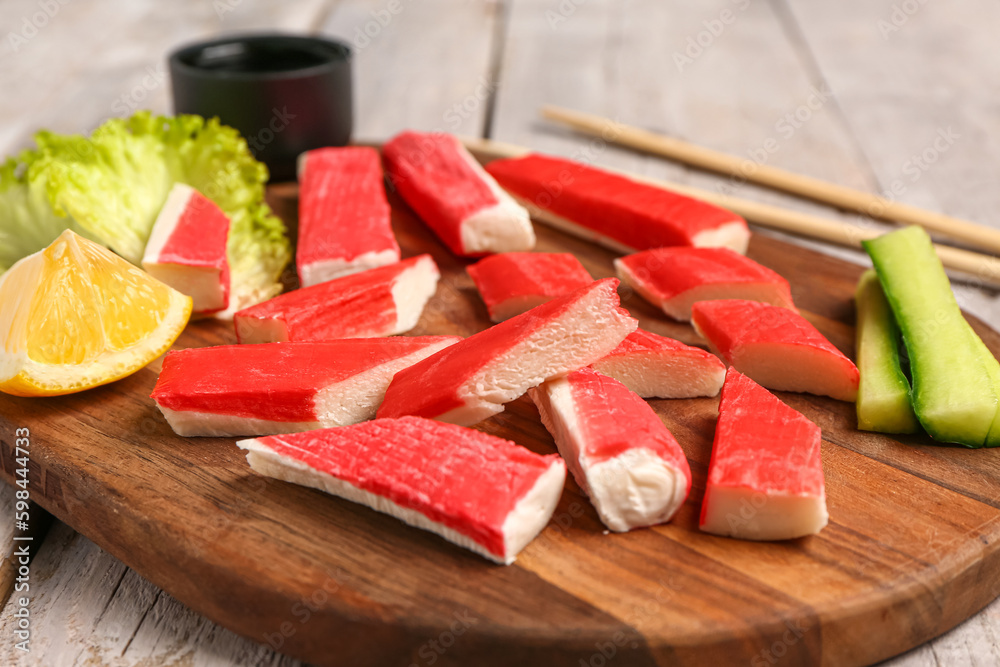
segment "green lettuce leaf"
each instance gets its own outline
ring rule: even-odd
[[[74,220],[55,214],[48,200],[44,183],[37,179],[30,181],[24,176],[38,155],[35,151],[26,151],[15,158],[9,158],[0,168],[0,272],[4,271],[19,259],[48,246],[64,229],[68,228],[93,240],[94,236],[76,224]]]
[[[229,256],[231,279],[231,302],[229,312],[266,299],[282,290],[278,278],[291,256],[284,226],[264,202],[264,187],[268,176],[266,167],[252,156],[244,140],[234,128],[196,116],[162,117],[144,111],[124,119],[109,119],[88,137],[40,132],[35,135],[37,147],[7,161],[0,171],[0,270],[5,270],[18,259],[47,246],[67,227],[103,244],[138,265],[153,224],[174,183],[189,184],[214,201],[230,217]]]

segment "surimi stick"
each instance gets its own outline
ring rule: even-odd
[[[486,306],[493,322],[503,321],[559,296],[568,294],[592,282],[592,277],[572,253],[502,253],[485,258],[467,268],[467,272],[473,280]]]
[[[227,436],[264,435],[351,424],[372,418],[394,373],[460,340],[451,336],[344,339],[335,341],[216,346],[167,352],[152,397],[174,431],[183,436]]]
[[[504,192],[455,137],[447,134],[406,131],[396,136],[384,145],[382,151],[390,181],[407,203],[453,253],[462,256],[476,256],[491,253],[530,250],[536,243],[528,212]]]
[[[785,540],[817,533],[828,523],[824,478],[821,461],[821,429],[811,421],[785,404],[749,378],[730,367],[723,389],[700,522],[701,529],[707,532],[751,540]]]
[[[184,294],[193,297],[192,313],[207,314],[224,310],[229,306],[230,274],[227,253],[229,219],[216,204],[188,185],[177,183],[172,189],[154,224],[143,255],[142,267],[156,278]]]
[[[652,249],[614,260],[618,275],[624,284],[631,286],[646,300],[662,309],[664,313],[677,320],[687,321],[691,320],[691,307],[694,302],[721,299],[744,299],[758,301],[795,310],[788,282],[775,272],[746,257],[727,248],[670,247]]]
[[[610,352],[638,325],[620,305],[616,289],[619,281],[609,278],[594,282],[571,294],[551,301],[479,333],[396,374],[379,409],[378,417],[421,416],[469,426],[504,410],[504,405],[545,381],[591,364]]]
[[[247,460],[256,473],[315,488],[390,515],[416,527],[435,533],[451,542],[501,564],[511,564],[523,548],[546,526],[558,502],[565,479],[565,465],[557,455],[540,456],[510,441],[467,428],[414,417],[383,419],[353,426],[239,441],[237,445],[247,451]]]
[[[434,293],[440,275],[436,264],[430,256],[425,254],[393,264],[345,276],[283,294],[264,302],[237,312],[233,317],[237,340],[242,343],[262,343],[396,335],[408,331],[416,325],[427,302]]]
[[[854,363],[828,341],[817,329],[798,313],[788,309],[748,300],[729,299],[697,302],[692,307],[692,323],[696,331],[707,339],[712,349],[735,368],[769,389],[812,393],[854,402],[859,386],[859,372]]]
[[[530,394],[569,469],[580,486],[590,498],[602,521],[611,531],[622,532],[669,521],[686,499],[691,485],[691,474],[685,455],[672,435],[649,405],[619,382],[591,369],[581,369],[530,390]]]
[[[531,153],[522,157],[493,160],[485,169],[538,220],[566,232],[598,243],[618,252],[626,253],[663,246],[695,246],[728,247],[744,254],[750,235],[746,222],[739,216],[723,208],[616,173],[568,159]]]
[[[400,258],[400,251],[390,224],[391,210],[386,198],[380,158],[376,150],[366,147],[327,147],[304,152],[298,161],[299,195],[299,216],[296,264],[301,286],[309,286],[341,276],[397,262]]]
[[[613,351],[592,365],[594,369],[619,381],[642,398],[686,398],[717,395],[722,386],[725,375],[725,365],[715,355],[696,347],[690,346],[675,340],[638,329],[632,333]]]

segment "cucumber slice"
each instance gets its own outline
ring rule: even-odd
[[[860,384],[856,404],[858,429],[888,433],[915,433],[921,429],[911,404],[909,383],[901,368],[899,354],[900,334],[876,273],[873,269],[864,273],[859,280],[855,296],[857,311],[856,335],[857,363],[860,374]]]
[[[922,426],[936,440],[981,448],[987,441],[998,407],[998,395],[984,356],[951,291],[950,283],[926,233],[922,228],[913,226],[862,243],[872,259],[885,293],[901,332],[910,362],[913,383],[911,395],[913,408]]]
[[[973,329],[967,325],[969,332],[974,344],[979,352],[999,400],[1000,398],[1000,363]],[[999,404],[984,445],[988,447],[995,447],[1000,446],[1000,404]]]

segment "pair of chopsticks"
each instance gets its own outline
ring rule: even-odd
[[[738,179],[776,189],[882,220],[920,225],[929,231],[992,253],[1000,253],[1000,231],[968,221],[929,211],[871,194],[763,164],[748,165],[744,159],[594,115],[548,105],[541,108],[543,116],[580,132],[631,148]],[[881,230],[820,216],[807,214],[728,195],[659,180],[641,178],[646,182],[698,198],[728,209],[761,226],[849,247],[861,247],[861,242],[881,235]],[[945,267],[968,274],[979,283],[1000,286],[1000,261],[994,256],[936,243],[935,250]]]

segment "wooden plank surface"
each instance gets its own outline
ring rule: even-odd
[[[497,3],[444,0],[401,1],[389,4],[383,0],[343,0],[336,4],[322,27],[322,33],[338,36],[350,42],[355,50],[355,138],[381,141],[406,128],[428,131],[441,131],[478,136],[482,128],[483,111],[493,89],[490,66],[498,7]],[[435,38],[446,30],[448,38]]]
[[[291,667],[299,662],[276,654],[268,646],[250,642],[222,628],[186,607],[142,578],[122,563],[64,524],[58,523],[49,535],[45,548],[32,564],[34,576],[41,580],[51,575],[31,606],[36,640],[29,657],[21,657],[5,646],[0,656],[6,665],[41,665],[54,666],[79,664],[120,665],[190,664],[205,665],[267,665],[273,667]],[[11,618],[5,617],[1,627],[6,634],[11,632]],[[57,576],[62,571],[74,572],[74,576]]]
[[[1000,503],[983,491],[1000,476],[1000,452],[935,447],[922,438],[895,439],[856,432],[852,404],[786,393],[782,398],[822,426],[831,524],[818,536],[780,544],[749,543],[708,535],[697,530],[697,516],[709,459],[717,398],[651,402],[681,443],[693,468],[693,494],[670,525],[608,537],[580,490],[569,483],[553,522],[512,567],[498,567],[383,515],[321,493],[253,475],[231,439],[187,439],[174,436],[147,397],[156,378],[152,367],[120,382],[82,394],[41,401],[0,396],[3,415],[19,411],[35,426],[33,448],[38,502],[184,603],[243,635],[259,640],[279,635],[281,650],[319,664],[404,665],[457,621],[467,622],[460,642],[440,656],[440,664],[509,664],[512,655],[523,664],[574,665],[610,644],[623,665],[714,664],[721,660],[752,660],[778,646],[796,659],[835,664],[863,664],[899,653],[954,626],[1000,593]],[[790,279],[799,305],[834,344],[851,353],[852,292],[861,268],[756,236],[749,254]],[[413,334],[472,333],[490,325],[463,267],[393,196],[394,229],[406,256],[430,251],[442,270],[442,283]],[[520,400],[478,427],[547,453],[554,447],[528,401]],[[573,249],[598,277],[612,274],[611,253],[539,227],[539,250]],[[233,342],[231,327],[207,321],[190,325],[180,346]],[[629,306],[646,323],[665,319],[637,300]],[[271,200],[282,217],[294,216],[295,198]],[[0,452],[3,474],[11,478],[11,450],[6,442]],[[294,608],[309,600],[309,619],[296,624]],[[980,327],[987,345],[1000,350],[1000,335]],[[635,613],[658,598],[669,600],[653,613]],[[906,521],[899,521],[899,503],[908,507]],[[880,642],[858,641],[873,631]]]
[[[352,42],[357,52],[355,97],[356,137],[382,137],[405,126],[478,134],[483,108],[479,94],[490,73],[488,60],[493,38],[495,5],[481,2],[422,4],[392,17],[362,49],[357,30],[369,29],[387,3],[374,0],[321,0],[281,4],[262,0],[223,0],[219,2],[95,2],[75,0],[62,7],[26,44],[1,56],[0,82],[7,92],[0,101],[0,146],[7,153],[30,144],[30,135],[41,126],[64,132],[86,132],[108,117],[143,107],[169,113],[169,81],[164,77],[166,53],[180,43],[221,33],[254,30],[317,31]],[[181,659],[200,664],[293,664],[297,662],[276,654],[274,644],[251,642],[228,632],[177,603],[160,604],[160,618],[129,598],[171,600],[170,596],[132,572],[129,586],[117,586],[113,579],[100,578],[93,587],[76,588],[78,558],[63,559],[58,544],[48,556],[32,563],[35,578],[48,582],[58,591],[76,591],[69,597],[42,594],[50,601],[31,610],[40,621],[35,628],[45,645],[44,664],[76,666],[100,655],[101,664],[174,664]],[[0,6],[0,25],[18,25],[39,10],[34,0],[13,0]],[[95,621],[109,604],[123,610],[128,650],[122,654],[119,639]],[[73,545],[106,568],[123,567],[116,559],[78,535]],[[444,13],[461,28],[447,40],[426,40]],[[6,664],[38,664],[33,657],[16,654],[8,642],[0,643],[0,660]],[[0,501],[13,507],[13,489],[0,484]],[[57,629],[68,623],[79,631],[69,636]],[[199,632],[187,632],[192,617],[198,619]],[[435,70],[433,86],[420,73]],[[7,553],[14,547],[8,538],[0,542]],[[218,635],[226,641],[204,641]],[[73,53],[87,53],[85,60]]]
[[[1000,226],[1000,192],[988,185],[1000,179],[1000,140],[993,96],[985,94],[980,82],[996,74],[997,64],[993,34],[969,26],[994,25],[1000,18],[1000,7],[995,3],[962,2],[948,3],[919,3],[904,10],[889,0],[874,2],[849,2],[837,8],[857,17],[849,26],[837,22],[821,3],[790,3],[788,9],[819,68],[837,93],[838,103],[878,181],[873,191],[904,202],[943,211],[995,227]],[[993,321],[1000,320],[1000,306],[996,290],[979,290],[960,284],[956,291],[961,305]],[[930,49],[936,56],[926,57]]]
[[[780,149],[767,158],[776,164],[878,192],[902,173],[904,160],[924,145],[910,140],[939,121],[962,120],[970,135],[910,186],[904,199],[989,223],[996,193],[988,184],[998,162],[988,90],[980,82],[993,80],[991,3],[962,0],[928,12],[929,2],[884,40],[876,21],[891,17],[893,1],[839,3],[835,10],[810,3],[752,3],[684,72],[678,72],[670,56],[734,3],[615,3],[572,3],[576,10],[550,30],[545,20],[560,4],[517,1],[504,55],[522,70],[504,69],[495,136],[570,155],[587,148],[587,141],[564,134],[543,132],[533,115],[536,99],[612,115],[621,107],[621,118],[739,154],[762,147],[768,136],[782,139]],[[0,99],[0,146],[17,147],[38,126],[73,132],[88,128],[114,112],[110,106],[136,88],[172,43],[227,30],[261,28],[307,29],[314,24],[333,26],[349,39],[352,27],[340,8],[366,20],[385,3],[331,2],[288,5],[244,0],[220,17],[211,3],[176,2],[157,10],[155,3],[110,3],[76,0],[64,4],[48,26],[16,53],[0,43],[0,83],[8,93]],[[475,24],[470,14],[493,11],[474,2],[420,8],[420,32],[407,49],[374,43],[365,56],[365,81],[378,80],[382,90],[394,90],[393,74],[405,72],[406,104],[359,89],[359,137],[382,138],[405,124],[432,129],[450,101],[428,108],[410,101],[440,102],[413,84],[416,80],[439,91],[448,89],[435,78],[462,66],[401,68],[409,53],[448,52],[443,43],[466,39],[441,12],[458,9],[462,26]],[[898,661],[902,664],[962,664],[1000,659],[994,639],[999,602],[960,628]],[[819,79],[829,82],[837,108],[824,105],[787,140],[775,132],[776,121],[805,103],[809,86]],[[598,161],[652,174],[694,180],[705,177],[608,148],[598,154]],[[959,287],[959,296],[966,308],[999,326],[994,293]],[[11,0],[0,7],[1,25],[18,25],[38,7],[32,0]],[[76,571],[55,559],[44,571],[47,582],[75,582]],[[185,656],[229,665],[223,654],[205,652],[188,636]],[[101,612],[100,595],[73,601],[83,618]],[[741,193],[809,210],[811,206],[748,188]],[[148,93],[149,105],[164,111],[168,102],[164,87]],[[475,92],[476,75],[456,88],[459,100]],[[178,658],[158,654],[149,664],[170,664]],[[474,133],[482,121],[465,120],[462,132]],[[530,47],[547,58],[534,62],[522,52]],[[99,646],[106,638],[97,631],[83,641]],[[413,32],[399,28],[390,40],[413,38]],[[480,48],[493,38],[486,33],[476,36]],[[536,87],[522,86],[526,76],[538,80]],[[406,2],[400,21],[415,8]],[[423,46],[437,35],[438,49]],[[547,39],[558,48],[538,47]],[[587,17],[590,5],[601,11]],[[718,187],[711,179],[697,184]]]

